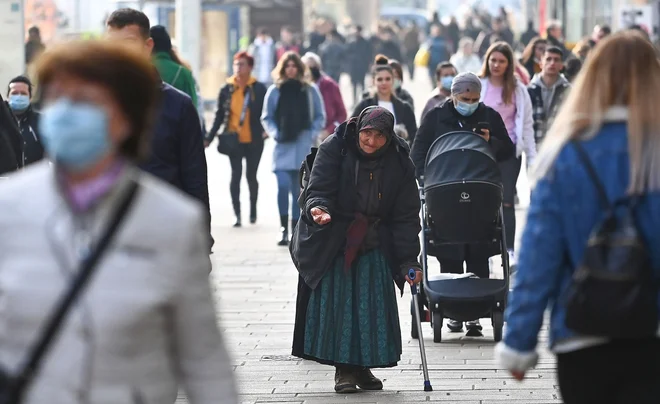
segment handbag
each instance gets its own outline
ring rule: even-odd
[[[10,374],[4,369],[0,369],[0,404],[20,404],[26,391],[39,370],[42,361],[59,332],[64,321],[83,290],[84,290],[95,270],[99,261],[103,256],[136,197],[139,186],[136,180],[132,180],[127,191],[115,210],[112,214],[111,219],[104,233],[90,253],[81,263],[79,271],[53,309],[36,341],[20,364],[16,374]]]
[[[237,132],[225,132],[218,137],[218,152],[225,155],[231,157],[235,155],[240,151],[239,147],[240,145]],[[239,131],[240,131],[244,123],[250,99],[251,96],[245,95],[239,122]],[[227,106],[227,111],[229,111],[230,105]],[[231,99],[231,96],[228,98]]]
[[[582,261],[575,271],[566,301],[566,327],[580,334],[615,339],[649,338],[655,336],[658,329],[658,283],[654,276],[648,251],[636,223],[636,209],[639,197],[626,197],[614,203],[610,203],[603,185],[583,148],[578,142],[573,142],[579,156],[598,192],[601,205],[605,211],[605,218],[594,227],[588,241]],[[615,210],[619,210],[619,215],[615,215]]]

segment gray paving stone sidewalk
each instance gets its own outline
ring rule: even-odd
[[[469,338],[443,330],[443,343],[433,344],[431,327],[426,323],[424,330],[431,380],[435,391],[424,393],[418,342],[410,338],[410,292],[398,301],[404,346],[400,366],[373,372],[384,381],[385,389],[380,392],[363,392],[348,396],[334,394],[334,369],[290,356],[296,294],[297,273],[290,261],[288,249],[275,246],[279,218],[277,212],[275,179],[270,169],[272,144],[266,147],[259,173],[260,184],[259,221],[257,225],[234,229],[229,196],[229,161],[210,148],[208,152],[210,190],[213,209],[215,245],[213,283],[218,299],[218,317],[231,355],[240,392],[240,402],[245,404],[288,403],[401,403],[434,402],[471,404],[508,403],[542,404],[561,403],[555,375],[555,361],[547,351],[542,352],[540,363],[522,384],[513,380],[508,373],[500,369],[493,359],[492,329],[489,321],[482,321],[485,337]],[[540,345],[546,347],[546,331],[540,337]],[[244,185],[242,199],[247,207],[247,189]],[[418,94],[422,94],[423,83],[415,83]],[[421,104],[425,97],[414,94]],[[187,403],[182,395],[178,403]]]

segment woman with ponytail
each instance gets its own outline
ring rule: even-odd
[[[372,71],[372,75],[374,83],[374,88],[366,94],[362,101],[355,107],[352,116],[357,117],[366,108],[370,106],[379,106],[384,108],[391,112],[395,118],[395,130],[396,134],[402,137],[412,144],[417,130],[417,126],[413,107],[407,103],[397,98],[394,85],[395,76],[392,68],[389,64],[388,58],[383,55],[376,55],[375,62]]]

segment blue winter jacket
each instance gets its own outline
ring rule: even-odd
[[[276,143],[273,153],[273,171],[298,171],[302,162],[310,151],[321,130],[325,127],[326,117],[324,103],[316,84],[311,84],[307,86],[310,105],[311,123],[311,128],[301,133],[295,142],[279,143],[279,133],[277,124],[275,120],[275,113],[278,103],[280,95],[280,91],[276,84],[270,86],[266,94],[264,104],[261,120],[264,129],[270,137],[274,139]]]
[[[554,350],[560,343],[564,352],[583,348],[591,339],[576,335],[565,326],[566,309],[564,304],[573,272],[583,256],[588,238],[592,230],[604,215],[597,192],[574,147],[569,142],[560,153],[552,169],[536,186],[533,192],[526,225],[521,243],[518,270],[506,313],[506,331],[504,341],[506,346],[521,354],[527,354],[535,350],[539,331],[542,325],[546,308],[551,309],[550,345]],[[615,201],[625,196],[629,181],[629,166],[627,126],[624,121],[606,123],[595,137],[583,142],[583,146],[598,173],[611,201]],[[660,192],[646,194],[637,209],[639,227],[651,257],[652,266],[658,279],[660,278]]]

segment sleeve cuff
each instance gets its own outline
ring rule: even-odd
[[[525,353],[517,351],[500,341],[495,347],[495,358],[499,364],[509,371],[523,372],[523,373],[536,366],[538,362],[538,353],[535,351]]]

